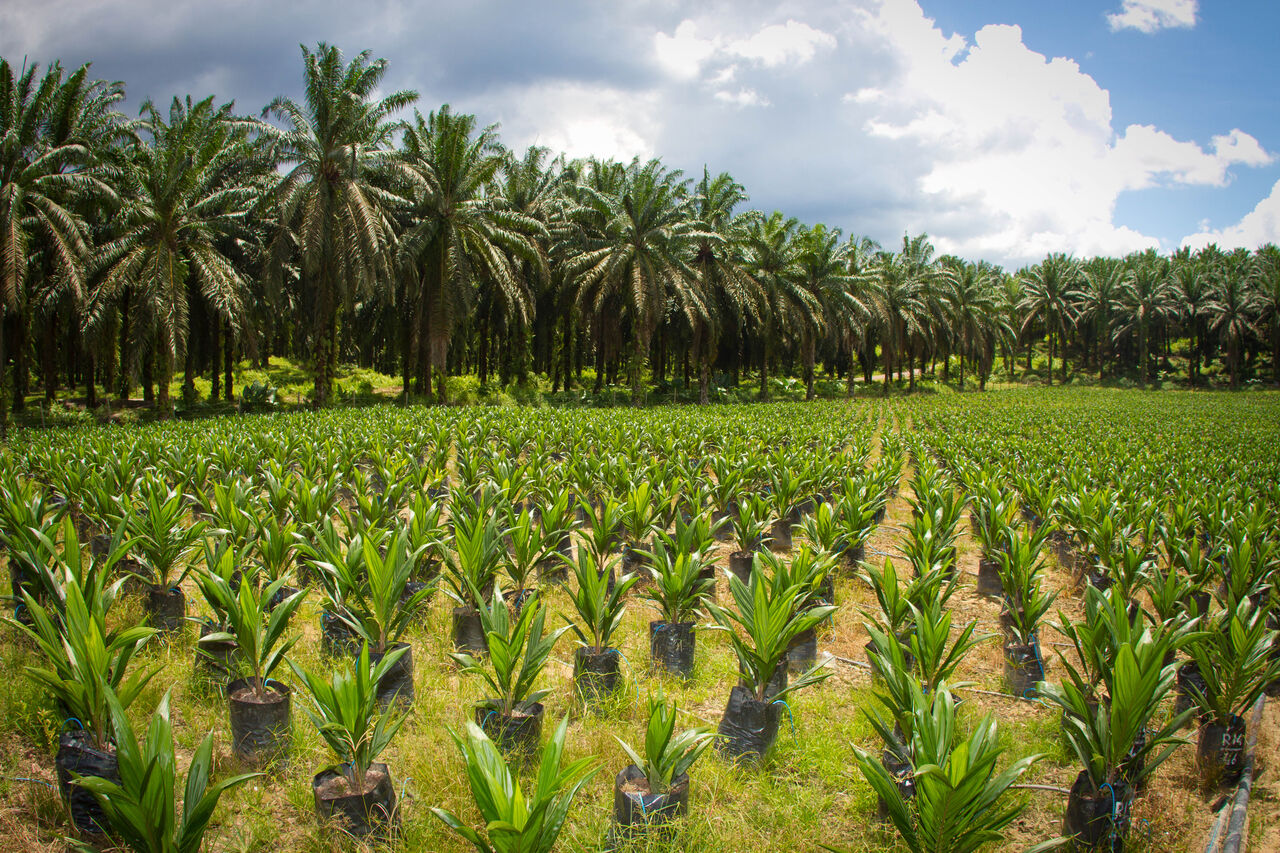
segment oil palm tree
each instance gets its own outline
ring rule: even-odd
[[[966,356],[978,363],[982,363],[989,346],[994,346],[997,337],[1004,329],[999,312],[994,282],[996,271],[986,263],[962,262],[944,265],[940,280],[940,291],[951,333],[955,337],[959,354],[959,384],[962,391],[964,386],[964,371]]]
[[[758,316],[761,286],[751,274],[743,248],[747,226],[758,218],[758,212],[752,211],[735,216],[732,209],[748,199],[744,189],[727,171],[712,179],[704,167],[704,176],[694,192],[693,213],[700,236],[696,242],[693,264],[703,296],[703,311],[693,317],[693,344],[699,372],[699,404],[706,405],[709,401],[710,367],[724,329],[731,324],[741,325]]]
[[[814,367],[816,346],[819,336],[835,325],[835,317],[851,310],[850,276],[841,231],[818,224],[810,228],[803,228],[798,232],[795,270],[796,286],[811,298],[798,301],[798,309],[794,312],[800,328],[800,340],[806,389],[806,401],[814,398]]]
[[[392,115],[417,100],[415,91],[398,91],[375,100],[388,63],[365,50],[346,64],[339,48],[320,42],[314,52],[302,45],[305,97],[301,105],[288,97],[277,97],[263,111],[287,126],[272,133],[276,155],[287,168],[271,195],[278,227],[272,245],[269,280],[278,285],[295,254],[300,268],[304,308],[310,315],[309,335],[316,405],[328,404],[336,361],[337,322],[341,308],[391,278],[391,210],[404,202],[387,188],[392,171],[404,182],[415,178],[396,168]]]
[[[1248,287],[1248,255],[1238,256],[1233,253],[1224,256],[1212,286],[1211,297],[1205,308],[1210,324],[1209,329],[1218,336],[1226,350],[1226,361],[1232,389],[1238,388],[1240,383],[1241,349],[1248,335],[1253,332],[1254,296]]]
[[[804,304],[806,295],[795,290],[796,270],[796,249],[795,236],[799,228],[799,222],[795,217],[785,218],[780,211],[774,211],[771,215],[750,221],[744,238],[750,272],[760,285],[762,297],[758,335],[760,342],[761,371],[760,380],[760,400],[768,400],[768,363],[777,335],[777,329],[790,319],[785,313],[789,302]],[[786,298],[790,294],[794,294],[795,300]]]
[[[1257,326],[1269,325],[1272,350],[1272,362],[1273,382],[1280,386],[1280,249],[1273,243],[1269,243],[1255,251],[1251,276],[1254,288],[1254,304],[1257,311]]]
[[[1139,381],[1144,388],[1150,377],[1149,350],[1153,323],[1167,319],[1172,311],[1171,293],[1169,283],[1169,261],[1159,256],[1153,250],[1128,258],[1130,270],[1122,288],[1120,302],[1122,313],[1122,323],[1117,330],[1118,334],[1134,333],[1137,338]]]
[[[1085,263],[1080,284],[1075,293],[1074,308],[1079,325],[1092,323],[1099,378],[1105,375],[1107,364],[1110,360],[1113,337],[1114,316],[1128,270],[1122,260],[1097,256]]]
[[[0,320],[7,312],[16,315],[15,327],[19,337],[13,347],[19,372],[14,402],[19,409],[25,386],[25,355],[33,305],[42,282],[71,294],[79,304],[86,290],[86,268],[91,240],[80,207],[88,196],[114,198],[113,190],[104,179],[95,143],[109,136],[100,130],[117,125],[113,106],[124,96],[123,84],[89,80],[87,64],[64,77],[64,69],[56,62],[41,74],[36,64],[18,71],[0,58]],[[0,337],[0,371],[3,364],[4,340]]]
[[[533,295],[520,266],[526,264],[540,276],[546,276],[546,259],[534,238],[547,236],[546,228],[528,214],[491,203],[487,191],[504,162],[505,152],[498,141],[496,125],[477,130],[475,116],[453,113],[446,104],[425,117],[415,111],[414,119],[404,124],[402,161],[417,178],[410,198],[409,227],[403,235],[399,252],[400,263],[416,271],[418,284],[413,304],[423,391],[430,397],[433,379],[438,402],[447,402],[446,370],[449,343],[455,326],[474,310],[481,286],[494,285],[509,314],[527,324]]]
[[[877,329],[882,351],[884,375],[883,393],[888,394],[893,371],[905,353],[909,336],[922,334],[927,311],[924,281],[914,266],[902,254],[883,252],[877,264],[866,275],[872,294],[873,321]]]
[[[149,101],[142,106],[141,136],[122,173],[121,235],[102,249],[102,259],[109,267],[96,298],[114,300],[128,288],[136,294],[136,304],[152,334],[159,367],[157,403],[161,414],[169,410],[169,387],[175,360],[186,352],[189,320],[189,284],[237,331],[244,312],[245,281],[222,249],[226,239],[247,235],[244,216],[256,197],[255,187],[240,180],[246,176],[241,164],[262,154],[249,138],[253,123],[233,117],[231,103],[215,107],[212,96],[196,103],[189,97],[184,101],[174,97],[166,117]]]
[[[643,369],[652,335],[670,303],[690,318],[706,311],[691,262],[693,245],[704,237],[691,213],[687,184],[679,170],[669,170],[656,158],[642,165],[633,161],[620,196],[609,197],[598,194],[594,202],[607,204],[605,226],[601,236],[588,236],[569,266],[576,282],[579,305],[598,312],[613,295],[623,296],[622,303],[630,316],[633,350],[630,368],[633,405],[642,404]]]
[[[1062,357],[1061,380],[1066,382],[1066,357],[1065,350],[1068,324],[1073,323],[1072,298],[1083,276],[1079,260],[1065,254],[1055,253],[1048,256],[1042,263],[1031,268],[1024,274],[1025,293],[1021,308],[1023,312],[1023,331],[1027,330],[1034,322],[1041,321],[1046,328],[1049,343],[1047,383],[1052,385],[1052,374],[1055,351],[1055,340],[1060,345]]]

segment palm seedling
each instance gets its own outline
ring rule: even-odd
[[[205,524],[199,520],[189,525],[183,523],[187,510],[181,493],[153,483],[141,488],[141,501],[135,512],[129,515],[128,530],[143,566],[149,573],[147,580],[151,585],[147,600],[147,608],[153,626],[164,632],[175,632],[183,623],[185,616],[185,596],[180,585],[192,568],[187,560],[195,551],[204,534]]]
[[[1271,655],[1278,634],[1268,627],[1266,610],[1255,608],[1246,597],[1234,609],[1220,611],[1188,645],[1188,650],[1197,665],[1201,681],[1190,686],[1202,716],[1197,751],[1202,780],[1208,784],[1236,781],[1242,771],[1247,724],[1244,715],[1258,700],[1267,686],[1280,676],[1280,662]]]
[[[459,514],[454,517],[454,549],[445,555],[445,573],[446,593],[455,601],[452,618],[454,645],[461,650],[477,653],[484,651],[484,633],[479,614],[480,609],[491,595],[497,572],[504,555],[503,538],[504,533],[493,516],[476,511]]]
[[[329,654],[354,653],[358,651],[360,639],[350,624],[351,615],[347,607],[348,599],[354,596],[361,581],[364,536],[355,533],[349,540],[339,531],[332,518],[325,517],[317,528],[310,531],[310,537],[297,533],[297,548],[304,558],[307,571],[317,579],[325,594],[327,601],[320,614],[322,648]]]
[[[389,769],[376,761],[404,722],[404,714],[379,702],[378,687],[408,651],[404,648],[393,649],[375,664],[371,659],[368,646],[363,646],[353,668],[343,667],[325,678],[290,661],[290,665],[308,690],[312,701],[307,713],[338,760],[338,764],[322,771],[312,779],[317,815],[324,821],[336,819],[353,835],[363,836],[391,826],[396,816],[396,799]]]
[[[539,508],[539,521],[545,545],[543,555],[536,565],[539,577],[561,583],[568,575],[563,562],[555,555],[572,556],[572,533],[577,526],[573,500],[567,490],[561,489],[555,492],[547,492]]]
[[[167,692],[152,717],[145,740],[138,742],[122,703],[110,689],[105,693],[113,728],[119,779],[81,775],[74,782],[97,798],[111,832],[136,853],[198,853],[207,827],[222,794],[259,775],[252,773],[230,777],[211,784],[213,733],[208,733],[194,752],[187,772],[181,811],[174,795],[177,784],[177,763],[170,719],[170,698]]]
[[[676,732],[677,708],[674,702],[669,705],[661,694],[649,696],[647,724],[642,754],[620,738],[615,738],[632,763],[616,776],[614,792],[614,821],[626,831],[635,827],[666,823],[675,817],[687,814],[689,793],[688,771],[714,740],[710,730],[700,727]]]
[[[659,609],[660,618],[650,622],[650,651],[653,666],[687,678],[692,675],[696,640],[695,620],[702,602],[714,585],[714,574],[709,578],[703,573],[702,552],[685,550],[685,546],[693,546],[696,536],[686,535],[680,543],[664,534],[658,538],[652,551],[644,553],[653,582],[643,595]]]
[[[945,687],[929,695],[919,694],[914,709],[910,751],[915,758],[911,787],[906,789],[881,759],[863,749],[855,748],[859,770],[882,800],[886,813],[911,853],[972,853],[1004,838],[1003,832],[1027,806],[1000,803],[1007,790],[1041,757],[1036,755],[1019,758],[1002,771],[996,772],[1003,753],[994,717],[986,715],[966,738],[959,729],[954,698]]]
[[[1045,590],[1040,549],[1050,528],[1044,525],[1032,533],[1007,524],[1003,531],[1004,549],[997,553],[1001,585],[1006,594],[1001,619],[1008,636],[1005,646],[1005,674],[1015,695],[1026,695],[1044,678],[1044,663],[1039,644],[1039,627],[1057,598],[1057,591]]]
[[[530,510],[512,509],[506,519],[508,545],[503,564],[511,584],[511,596],[515,607],[519,608],[532,591],[531,577],[535,568],[547,554],[549,542]]]
[[[394,701],[410,703],[414,697],[412,649],[400,640],[411,624],[429,592],[424,588],[407,595],[407,587],[418,555],[410,552],[406,530],[402,529],[395,536],[384,539],[385,553],[369,538],[363,539],[359,553],[362,558],[354,594],[348,596],[345,611],[341,616],[369,650],[371,658],[376,662],[394,649],[404,649],[398,664],[378,686],[378,699],[384,703]]]
[[[971,621],[961,629],[955,639],[951,638],[952,612],[935,600],[931,600],[918,605],[911,603],[913,629],[908,644],[920,682],[925,690],[935,690],[945,683],[950,683],[952,676],[966,653],[980,643],[994,639],[994,635],[975,635],[976,622]]]
[[[534,789],[526,795],[498,749],[478,726],[468,722],[465,741],[451,730],[451,734],[464,760],[469,786],[484,825],[480,832],[466,825],[451,811],[438,807],[431,809],[434,815],[481,853],[550,853],[564,825],[572,800],[595,772],[590,758],[579,759],[562,768],[561,764],[568,721],[567,717],[562,720],[551,739],[542,747]]]
[[[738,502],[736,512],[731,516],[730,521],[736,548],[729,556],[730,571],[744,583],[748,582],[755,554],[764,548],[767,540],[767,533],[773,522],[768,503],[763,496],[756,494],[741,497]]]
[[[873,591],[879,607],[879,613],[864,611],[865,615],[882,627],[887,635],[896,639],[905,651],[913,623],[913,612],[910,600],[904,595],[899,583],[896,567],[890,558],[886,557],[880,569],[868,562],[865,566],[866,578]],[[874,644],[869,642],[866,647],[873,672],[879,673],[873,654]]]
[[[479,610],[489,653],[483,660],[465,652],[451,654],[463,671],[481,677],[492,694],[478,703],[475,710],[476,722],[506,751],[533,752],[540,739],[543,708],[541,701],[550,691],[535,690],[534,686],[559,638],[568,628],[545,633],[545,609],[536,595],[521,608],[514,620],[501,594],[500,584],[489,603]]]
[[[792,543],[792,527],[800,522],[800,510],[804,483],[788,463],[771,466],[770,475],[770,509],[773,520],[770,530],[769,537],[771,550],[789,551]]]
[[[614,693],[621,682],[621,653],[610,645],[626,609],[625,597],[637,580],[636,575],[624,574],[611,584],[612,566],[608,565],[605,572],[601,572],[594,556],[585,550],[579,552],[576,562],[569,562],[576,579],[576,588],[570,595],[578,620],[570,623],[581,644],[574,655],[574,683],[579,696],[589,702],[598,701]]]
[[[270,603],[283,591],[284,578],[272,581],[260,589],[249,579],[244,579],[234,591],[224,574],[207,570],[197,576],[197,583],[226,624],[227,631],[210,633],[201,639],[208,643],[231,642],[236,650],[229,660],[240,677],[227,684],[233,745],[238,756],[251,760],[273,758],[288,748],[291,719],[289,687],[271,678],[299,637],[285,638],[290,622],[305,598],[305,592],[294,591],[273,608]],[[223,551],[223,560],[231,553],[229,548]]]
[[[639,577],[638,571],[643,567],[644,554],[652,546],[651,537],[659,531],[661,514],[659,497],[650,482],[646,480],[629,489],[621,506],[620,518],[625,539],[621,569],[625,573],[635,573]]]
[[[1167,634],[1153,635],[1142,619],[1131,620],[1121,598],[1108,599],[1091,587],[1085,595],[1094,600],[1092,612],[1096,621],[1072,640],[1078,643],[1087,636],[1093,646],[1111,646],[1109,652],[1086,648],[1082,650],[1093,658],[1107,695],[1100,697],[1059,652],[1069,677],[1060,684],[1044,683],[1043,695],[1063,708],[1062,727],[1068,746],[1084,767],[1073,784],[1064,821],[1063,834],[1091,847],[1128,831],[1128,808],[1135,790],[1183,741],[1175,735],[1191,714],[1190,709],[1167,720],[1163,726],[1154,725],[1161,703],[1174,684],[1174,666],[1166,661],[1168,651],[1180,640]]]
[[[981,548],[977,585],[980,594],[992,596],[1000,595],[1003,590],[999,568],[999,557],[1006,544],[1009,532],[1016,529],[1018,507],[1016,499],[1013,495],[1005,493],[995,481],[987,481],[978,486],[971,504],[971,515],[974,534]]]
[[[816,627],[834,612],[834,607],[827,605],[801,609],[797,604],[806,594],[800,586],[774,587],[762,572],[752,572],[749,586],[733,575],[728,582],[735,607],[731,610],[712,604],[708,604],[716,623],[715,628],[726,632],[739,664],[741,683],[732,688],[727,708],[719,728],[719,749],[729,757],[763,759],[777,735],[782,699],[791,693],[820,682],[831,674],[824,670],[827,659],[822,660],[788,684],[785,660],[788,649],[797,636]]]
[[[103,812],[94,807],[91,795],[69,788],[73,774],[113,776],[118,771],[112,705],[128,708],[159,670],[129,672],[135,654],[156,631],[146,627],[108,628],[106,614],[113,592],[107,592],[102,574],[90,574],[82,580],[73,571],[63,570],[63,605],[61,613],[52,613],[26,592],[23,599],[32,625],[15,624],[34,641],[43,661],[26,669],[27,675],[49,693],[64,718],[77,723],[80,729],[61,734],[56,762],[61,796],[70,805],[76,826],[83,831],[102,831]]]

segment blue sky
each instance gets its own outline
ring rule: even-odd
[[[929,233],[939,250],[1016,267],[1058,250],[1085,256],[1208,243],[1253,246],[1280,239],[1280,65],[1270,55],[1280,13],[1275,0],[1075,0],[671,0],[435,3],[410,0],[8,0],[0,6],[0,54],[13,61],[93,61],[96,74],[128,83],[132,110],[145,98],[215,94],[254,114],[275,95],[301,93],[299,45],[329,40],[351,55],[366,47],[389,61],[386,89],[415,88],[424,112],[444,102],[501,126],[502,139],[517,150],[535,142],[575,155],[658,157],[689,172],[729,170],[749,191],[753,203],[896,245],[905,234]]]

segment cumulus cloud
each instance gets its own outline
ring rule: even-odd
[[[351,55],[365,47],[390,62],[382,90],[416,89],[424,112],[443,103],[501,125],[502,140],[515,149],[537,143],[574,156],[657,157],[690,173],[727,170],[751,192],[751,204],[830,224],[894,246],[904,233],[929,232],[940,250],[1013,266],[1038,260],[1051,251],[1118,254],[1159,244],[1156,236],[1114,222],[1120,194],[1156,187],[1224,186],[1241,170],[1273,162],[1264,144],[1243,129],[1211,128],[1220,135],[1187,140],[1151,124],[1115,125],[1106,81],[1095,80],[1071,59],[1038,53],[1017,26],[993,25],[965,34],[945,32],[912,0],[671,0],[642,7],[575,0],[549,5],[477,0],[431,16],[402,0],[299,0],[285,5],[241,0],[19,0],[0,4],[0,55],[75,63],[94,58],[96,74],[128,82],[132,101],[214,93],[253,113],[277,94],[301,96],[300,42],[334,41]],[[1128,0],[1116,14],[1134,21],[1194,20],[1196,4]]]
[[[1254,249],[1267,243],[1280,243],[1280,181],[1276,182],[1269,195],[1258,203],[1253,210],[1244,216],[1238,223],[1219,230],[1204,228],[1195,234],[1189,235],[1182,240],[1182,244],[1197,250],[1213,242],[1223,249],[1243,248]]]
[[[1190,28],[1195,26],[1198,2],[1194,0],[1124,0],[1120,11],[1108,14],[1107,19],[1110,26],[1113,31],[1131,28],[1149,34],[1165,28]]]

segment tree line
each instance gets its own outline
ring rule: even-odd
[[[848,383],[905,380],[941,365],[943,380],[986,384],[991,375],[1033,371],[1033,352],[1048,352],[1043,381],[1068,381],[1068,370],[1152,382],[1178,352],[1193,386],[1217,363],[1233,387],[1266,372],[1280,384],[1280,252],[1275,245],[1081,259],[1058,253],[1018,271],[937,254],[926,235],[905,238],[897,250],[821,225],[748,208],[745,188],[726,173],[689,178],[658,160],[569,159],[537,146],[518,154],[503,146],[496,130],[448,107],[400,119],[418,100],[414,91],[379,94],[388,63],[365,52],[350,60],[324,43],[303,49],[304,96],[274,99],[257,117],[239,115],[231,103],[175,97],[166,111],[148,101],[134,120],[119,111],[125,85],[91,78],[88,68],[0,66],[0,386],[18,411],[37,381],[50,401],[61,388],[83,388],[90,407],[103,391],[125,401],[136,389],[166,412],[171,380],[182,371],[184,396],[194,396],[196,375],[209,375],[213,397],[232,398],[232,365],[242,357],[291,356],[309,365],[316,405],[329,403],[339,361],[401,375],[404,394],[447,403],[447,376],[467,373],[509,384],[544,375],[554,392],[580,384],[592,368],[596,392],[623,377],[640,403],[647,382],[681,381],[707,402],[713,381],[737,383],[749,372],[767,400],[772,375],[801,375],[811,398],[819,367]]]

